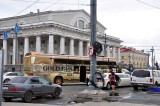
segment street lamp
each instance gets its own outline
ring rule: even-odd
[[[154,64],[153,61],[154,63],[153,58],[153,54],[154,50],[152,45],[151,53],[152,51],[152,71],[153,83],[154,86],[154,77],[153,68]]]

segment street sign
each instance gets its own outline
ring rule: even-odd
[[[8,37],[8,33],[9,32],[5,31],[3,33],[5,39],[9,38]]]
[[[0,50],[0,106],[2,106],[2,90],[3,82],[2,84],[3,78],[3,61],[4,59],[3,54],[3,50]]]
[[[93,55],[94,50],[93,46],[90,45],[88,48],[88,55],[91,56]]]
[[[15,33],[18,33],[19,31],[19,27],[17,23],[16,24],[14,30]]]

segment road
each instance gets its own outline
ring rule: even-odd
[[[128,103],[132,103],[145,104],[160,105],[160,97],[159,99],[160,94],[154,94],[148,93],[148,92],[143,90],[135,91],[134,91],[132,87],[118,87],[120,88],[116,88],[116,92],[119,94],[119,98],[120,96],[119,102]],[[77,94],[86,89],[88,87],[85,85],[76,85],[72,86],[62,86],[63,92],[60,98],[56,99],[54,99],[50,97],[43,98],[39,99],[35,98],[31,103],[34,104],[40,104],[57,105],[65,105],[69,103],[67,102],[74,100],[76,98],[76,94]],[[11,102],[9,103],[14,103],[15,105],[15,103],[19,104],[24,102],[20,99],[15,99]],[[106,92],[110,92],[110,90],[103,90]],[[6,103],[4,102],[3,102],[4,104]],[[107,100],[106,102],[108,102]]]

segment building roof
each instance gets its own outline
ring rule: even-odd
[[[126,53],[130,52],[138,54],[149,55],[146,53],[144,53],[144,50],[136,50],[136,48],[130,47],[121,47],[120,49],[121,53]]]

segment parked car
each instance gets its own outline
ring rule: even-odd
[[[23,76],[24,74],[20,72],[5,72],[3,75],[3,83],[7,83],[8,82],[13,78],[19,76]]]
[[[116,87],[121,86],[131,86],[130,77],[131,76],[127,73],[115,73],[116,75]],[[111,89],[111,85],[109,79],[109,77],[110,73],[103,73],[104,83],[104,87],[102,88]],[[87,84],[88,86],[89,84],[89,80],[87,80]],[[90,77],[88,75],[88,78],[87,79]]]
[[[116,87],[125,86],[131,86],[130,77],[130,75],[125,73],[115,73],[115,76],[116,74],[119,78],[120,79],[116,81]],[[104,73],[104,79],[105,81],[104,88],[111,89],[111,85],[109,79],[109,77],[110,73]]]
[[[138,90],[138,87],[147,87],[153,85],[153,84],[157,86],[160,84],[160,71],[158,70],[153,70],[153,77],[152,74],[152,70],[150,69],[137,69],[133,71],[131,75],[131,85],[133,86],[134,90]]]
[[[5,101],[11,101],[13,97],[14,98],[21,98],[25,101],[23,102],[29,102],[31,101],[33,97],[43,97],[49,95],[52,97],[59,97],[62,91],[61,86],[56,84],[53,84],[45,79],[41,77],[35,76],[22,76],[20,77],[16,77],[12,79],[7,83],[3,83],[3,97]]]
[[[131,72],[130,71],[126,69],[122,69],[122,73],[125,73],[131,75]]]

